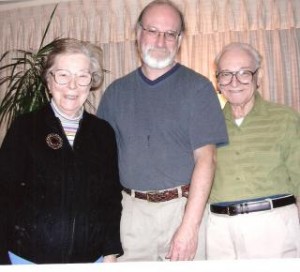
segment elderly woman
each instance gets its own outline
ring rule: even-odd
[[[101,83],[102,76],[100,48],[89,43],[71,39],[60,39],[55,42],[53,50],[49,53],[45,67],[44,75],[52,100],[40,110],[17,118],[12,124],[5,138],[0,151],[0,207],[1,211],[0,242],[0,264],[19,263],[75,263],[104,261],[108,262],[115,261],[117,256],[123,254],[119,230],[121,211],[121,189],[117,165],[117,155],[115,137],[113,130],[108,123],[86,112],[83,106],[91,90],[97,89]]]

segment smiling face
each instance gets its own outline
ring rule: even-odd
[[[90,90],[91,84],[84,86],[80,86],[77,81],[76,76],[72,76],[70,82],[63,84],[58,84],[55,80],[53,75],[51,74],[60,69],[69,71],[72,75],[84,75],[90,72],[90,61],[88,57],[83,54],[78,53],[76,54],[63,54],[55,56],[55,62],[49,73],[47,77],[47,84],[53,99],[59,110],[66,115],[70,117],[73,117],[77,115],[87,98]]]
[[[182,35],[177,35],[175,40],[169,40],[163,32],[176,33],[180,34],[181,28],[181,20],[179,14],[174,8],[167,5],[154,5],[147,10],[143,16],[142,21],[137,30],[137,42],[143,63],[150,68],[155,69],[163,69],[167,70],[173,66],[177,52],[180,46]],[[158,31],[157,35],[153,35],[153,31]]]
[[[254,97],[258,84],[258,79],[257,74],[254,74],[252,79],[249,83],[245,84],[241,83],[234,75],[231,82],[231,83],[227,85],[221,85],[218,81],[218,87],[221,92],[229,103],[233,106],[247,108],[247,112],[250,111],[254,104],[255,97]],[[232,72],[236,72],[242,70],[247,70],[253,72],[255,72],[257,68],[254,60],[248,52],[244,50],[239,48],[235,48],[225,52],[222,56],[219,62],[218,67],[218,72],[223,71]]]

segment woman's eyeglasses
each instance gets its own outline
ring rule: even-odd
[[[74,74],[67,70],[62,69],[58,69],[58,70],[49,72],[53,77],[56,83],[60,85],[65,85],[69,83],[74,77],[76,81],[76,83],[80,86],[87,86],[91,84],[92,80],[92,74],[88,72],[81,72]]]

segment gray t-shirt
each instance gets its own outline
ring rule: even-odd
[[[158,190],[170,188],[189,183],[194,167],[193,151],[202,146],[209,144],[221,145],[228,142],[227,133],[223,115],[217,96],[211,83],[208,79],[183,65],[178,64],[167,73],[154,81],[150,81],[142,73],[140,68],[132,72],[126,76],[115,81],[108,87],[103,96],[98,110],[97,115],[110,123],[115,131],[118,145],[120,177],[123,186],[134,190]]]

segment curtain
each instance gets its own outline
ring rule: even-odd
[[[265,99],[287,105],[298,111],[300,111],[300,9],[300,0],[174,0],[182,10],[185,17],[187,29],[178,57],[178,61],[208,77],[215,84],[214,58],[224,45],[233,41],[248,42],[258,49],[263,57],[263,79],[259,90]],[[45,40],[45,44],[58,37],[70,37],[90,41],[101,46],[103,50],[103,63],[106,71],[104,83],[100,90],[91,94],[90,100],[93,106],[90,111],[95,112],[105,88],[114,80],[128,73],[140,65],[136,52],[134,27],[138,16],[141,10],[150,0],[72,0],[59,3]],[[41,0],[38,5],[4,10],[0,8],[0,55],[10,49],[25,49],[36,50],[39,46],[51,13],[57,1],[48,0],[43,4]],[[0,94],[0,100],[3,95],[3,89]]]

